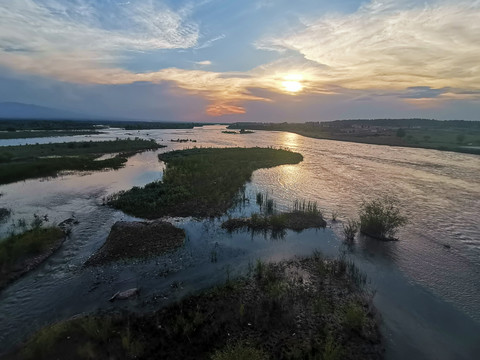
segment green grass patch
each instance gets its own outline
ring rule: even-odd
[[[19,234],[12,235],[7,238],[0,241],[0,289],[1,289],[19,277],[37,266],[51,254],[62,242],[65,236],[64,232],[59,228],[54,226],[52,227],[37,227]]]
[[[162,147],[154,141],[137,139],[133,140],[117,140],[116,141],[55,143],[0,147],[0,184],[4,184],[31,178],[54,176],[63,170],[92,171],[106,169],[116,169],[122,167],[129,156],[140,151],[156,149]],[[120,153],[113,158],[96,161],[95,159],[106,153]]]
[[[135,187],[128,191],[117,193],[109,198],[108,203],[112,206],[132,215],[144,218],[156,218],[168,215],[173,216],[195,216],[200,217],[219,216],[234,204],[236,196],[247,181],[249,181],[254,170],[286,164],[296,164],[304,159],[301,154],[279,149],[267,148],[194,148],[185,150],[174,151],[159,155],[159,158],[167,164],[162,181],[151,183],[142,188]]]

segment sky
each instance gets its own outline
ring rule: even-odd
[[[245,121],[276,122],[297,122],[363,118],[423,118],[480,120],[480,0],[342,0],[334,1],[312,0],[197,0],[5,0],[0,2],[0,102],[19,102],[57,108],[91,116],[169,121],[227,122]]]

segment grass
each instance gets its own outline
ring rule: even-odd
[[[234,204],[237,195],[247,181],[249,181],[254,170],[286,164],[296,164],[303,160],[302,155],[291,151],[269,148],[195,148],[184,150],[174,151],[159,155],[160,160],[166,162],[166,167],[162,181],[151,183],[142,188],[135,187],[128,191],[115,194],[107,200],[110,205],[132,215],[144,218],[156,218],[164,216],[185,216],[208,217],[219,216]]]
[[[318,254],[310,258],[292,260],[279,263],[265,263],[259,260],[252,275],[233,280],[226,284],[186,298],[154,313],[141,315],[130,313],[97,316],[93,315],[72,319],[49,326],[41,330],[29,340],[19,352],[10,355],[9,359],[22,358],[48,359],[65,358],[71,359],[110,358],[120,359],[143,358],[209,359],[213,360],[230,359],[358,359],[362,358],[382,359],[382,349],[380,333],[374,315],[364,307],[366,301],[361,290],[346,271],[341,277],[336,271],[339,260],[326,260]],[[317,272],[320,262],[326,271]],[[319,299],[327,305],[317,305]]]
[[[267,354],[263,351],[249,345],[243,342],[238,343],[233,345],[227,345],[224,349],[218,350],[212,355],[211,360],[268,360],[269,358]]]
[[[55,176],[61,171],[68,170],[89,171],[107,169],[119,169],[133,153],[146,150],[156,149],[162,146],[153,141],[137,139],[133,140],[118,140],[112,141],[90,142],[77,142],[42,144],[0,147],[0,184],[4,184],[32,178]],[[96,161],[99,156],[108,153],[119,153],[114,158]]]
[[[64,232],[59,228],[54,226],[50,227],[43,227],[38,226],[19,234],[12,235],[0,241],[0,289],[4,287],[25,273],[37,266],[61,244],[65,236]]]
[[[360,220],[360,232],[366,235],[382,240],[393,240],[398,228],[406,224],[408,219],[402,215],[397,201],[394,197],[386,196],[386,197],[375,199],[368,202],[363,202],[361,206],[359,214]]]

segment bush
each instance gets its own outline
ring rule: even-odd
[[[343,230],[345,241],[351,242],[353,241],[358,230],[358,221],[348,219],[346,224],[343,225]]]
[[[399,227],[406,224],[407,220],[400,212],[396,198],[388,196],[385,197],[362,203],[360,211],[360,232],[366,235],[380,239],[387,240],[394,239],[394,236]]]

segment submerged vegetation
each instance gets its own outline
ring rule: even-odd
[[[272,231],[272,234],[276,235],[288,229],[299,231],[309,228],[324,228],[326,223],[321,212],[318,208],[316,202],[295,200],[291,211],[282,213],[276,213],[276,204],[274,200],[270,198],[268,193],[264,194],[259,192],[256,196],[256,202],[260,207],[261,213],[254,213],[248,218],[233,218],[229,219],[222,224],[222,228],[226,229],[230,232],[241,229],[246,228],[254,232],[259,232]]]
[[[250,180],[253,171],[262,168],[267,168],[285,164],[296,164],[304,159],[301,154],[280,149],[266,148],[195,148],[159,154],[159,159],[166,163],[166,167],[162,181],[151,183],[142,188],[135,187],[128,191],[120,192],[109,197],[108,204],[132,215],[144,218],[158,218],[164,216],[196,216],[200,217],[219,216],[234,204],[235,197],[246,182]]]
[[[393,240],[398,228],[406,224],[408,219],[402,215],[397,201],[394,197],[386,196],[386,197],[375,199],[368,202],[363,202],[361,206],[359,214],[360,219],[359,224],[360,232],[366,235],[383,240]]]
[[[122,359],[135,358],[151,359],[155,358],[202,359],[337,359],[383,359],[383,348],[374,310],[369,293],[365,288],[365,279],[354,266],[343,258],[335,260],[325,260],[318,252],[313,257],[273,264],[268,264],[258,260],[248,276],[235,280],[228,278],[224,285],[187,298],[155,313],[142,315],[127,313],[112,315],[93,315],[72,319],[52,325],[41,330],[9,358],[40,359],[66,358],[73,359],[110,358]]]
[[[355,239],[355,235],[357,234],[359,226],[358,222],[354,220],[348,219],[346,223],[344,224],[343,225],[343,233],[345,241],[350,242],[351,242]]]
[[[326,225],[322,212],[318,209],[317,202],[313,201],[297,200],[294,201],[291,211],[281,213],[277,212],[276,202],[271,198],[269,193],[256,192],[256,202],[260,209],[260,213],[254,213],[248,218],[230,218],[222,223],[222,227],[230,232],[242,229],[247,228],[253,232],[264,232],[271,231],[273,238],[282,237],[286,229],[301,231],[310,228],[324,228]]]
[[[89,171],[107,169],[116,169],[122,167],[128,157],[139,151],[155,149],[162,147],[154,141],[136,139],[134,140],[123,140],[92,142],[76,142],[10,146],[0,147],[0,185],[21,180],[40,177],[56,176],[59,171],[68,170]],[[107,153],[119,153],[112,158],[103,160],[95,160],[100,156]]]
[[[63,230],[56,226],[42,227],[43,220],[36,214],[31,224],[31,228],[19,234],[13,234],[6,238],[0,241],[0,290],[10,283],[37,266],[52,254],[61,244],[65,238],[65,234]],[[22,224],[23,229],[27,227],[26,223],[23,219]]]
[[[280,213],[278,214],[266,215],[254,213],[250,218],[235,218],[229,219],[222,224],[222,228],[224,228],[231,232],[240,229],[247,228],[253,231],[263,231],[270,230],[275,232],[287,229],[291,229],[296,231],[300,231],[309,228],[322,228],[326,226],[326,223],[321,214],[301,212],[295,211],[297,212]]]

